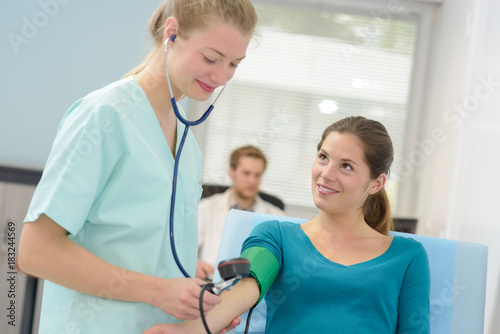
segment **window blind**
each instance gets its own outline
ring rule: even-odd
[[[247,59],[242,62],[208,120],[202,144],[204,148],[204,183],[231,184],[227,174],[230,152],[240,146],[250,144],[260,147],[269,159],[260,189],[278,196],[288,205],[313,207],[311,192],[311,169],[322,132],[330,124],[349,115],[359,115],[378,120],[384,124],[392,138],[395,151],[395,162],[391,168],[392,174],[386,187],[393,208],[397,205],[399,182],[397,176],[405,140],[418,22],[417,14],[393,15],[389,18],[376,15],[367,8],[354,10],[325,7],[308,8],[268,4],[255,4],[259,19],[259,34],[247,50]]]

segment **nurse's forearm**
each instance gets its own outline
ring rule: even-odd
[[[86,294],[127,301],[145,302],[151,304],[155,297],[154,286],[158,284],[158,278],[119,268],[99,258],[89,251],[67,238],[67,231],[43,214],[37,221],[25,223],[21,237],[19,255],[19,264],[22,270],[32,275],[46,279],[55,283]]]
[[[257,301],[259,299],[260,293],[257,283],[254,278],[244,278],[237,283],[230,291],[224,291],[221,295],[223,301],[207,314],[206,319],[210,332],[217,333],[224,329],[235,318],[239,316],[252,307]],[[185,330],[185,333],[196,333],[205,334],[206,332],[200,317],[200,319],[189,321],[185,321],[179,325]]]

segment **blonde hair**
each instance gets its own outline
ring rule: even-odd
[[[253,6],[249,0],[165,0],[154,12],[149,21],[149,29],[154,41],[154,46],[143,62],[127,73],[124,77],[126,77],[140,73],[149,63],[158,50],[163,45],[164,29],[165,23],[168,17],[175,17],[179,23],[177,36],[186,37],[193,31],[199,29],[207,28],[214,18],[219,22],[231,24],[239,30],[243,35],[250,35],[254,32],[257,22],[257,15]]]

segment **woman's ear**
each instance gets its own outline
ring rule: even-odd
[[[372,195],[378,192],[385,184],[387,180],[387,176],[385,173],[381,173],[378,178],[372,181],[371,187],[369,189],[369,194]]]
[[[165,23],[164,30],[164,35],[163,39],[164,41],[174,35],[177,35],[178,33],[178,27],[179,27],[177,19],[174,17],[168,17]]]

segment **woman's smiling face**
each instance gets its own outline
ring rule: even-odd
[[[344,134],[336,132],[331,132],[324,141],[316,157],[312,170],[312,183],[313,199],[315,204],[319,209],[329,213],[352,213],[361,209],[368,195],[376,192],[375,187],[376,180],[371,179],[370,174],[370,170],[365,161],[363,148],[360,141],[354,136],[350,134]]]

